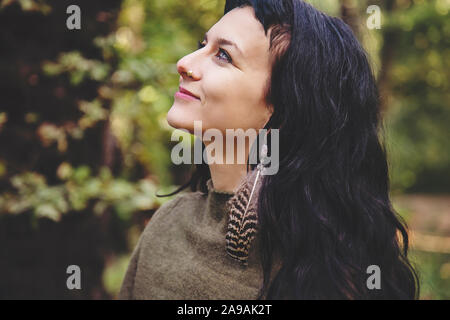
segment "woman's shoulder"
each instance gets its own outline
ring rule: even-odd
[[[187,191],[178,194],[173,198],[165,202],[156,210],[143,230],[142,237],[146,239],[142,242],[147,242],[148,238],[155,234],[161,235],[165,234],[174,228],[182,228],[191,218],[200,207],[204,205],[203,202],[206,201],[206,196],[200,192],[187,192]]]
[[[151,219],[157,219],[162,216],[165,216],[179,210],[175,209],[183,209],[183,211],[189,210],[192,207],[196,207],[201,202],[206,200],[207,195],[199,191],[194,192],[190,191],[185,191],[178,194],[173,198],[165,202],[156,210]]]

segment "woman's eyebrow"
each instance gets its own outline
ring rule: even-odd
[[[240,49],[233,41],[220,37],[216,39],[216,40],[219,45],[224,45],[233,46],[238,52],[243,58],[244,56],[244,55],[242,51]],[[209,34],[205,33],[204,38],[204,40],[208,41],[208,35]]]

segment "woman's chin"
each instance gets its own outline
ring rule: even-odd
[[[168,124],[172,127],[176,129],[184,129],[190,131],[188,132],[193,132],[194,126],[193,127],[194,122],[189,115],[184,115],[176,110],[175,110],[173,106],[169,111],[166,117]]]

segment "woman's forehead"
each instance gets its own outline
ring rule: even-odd
[[[237,8],[232,10],[222,17],[208,32],[208,39],[212,40],[218,38],[222,38],[235,43],[238,48],[242,51],[243,55],[246,60],[251,60],[257,58],[266,57],[269,53],[270,39],[268,33],[266,36],[263,26],[256,18],[252,7],[246,7],[242,8]]]

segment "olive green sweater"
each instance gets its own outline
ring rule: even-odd
[[[167,202],[157,210],[144,230],[132,255],[118,298],[125,299],[256,299],[262,280],[262,270],[259,262],[258,249],[258,239],[254,241],[249,254],[248,266],[243,266],[237,261],[228,256],[225,249],[225,239],[228,222],[228,213],[226,209],[226,201],[232,197],[233,193],[215,190],[211,179],[207,181],[208,193],[194,192],[187,192],[179,194],[173,199]]]

